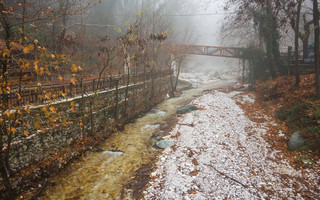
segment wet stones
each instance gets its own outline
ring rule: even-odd
[[[103,151],[102,154],[104,155],[119,156],[123,155],[124,152],[120,150],[112,150],[108,151]]]
[[[187,106],[183,106],[177,109],[177,114],[185,114],[192,111],[198,110],[198,108],[196,106],[192,105],[185,105]]]
[[[288,143],[288,150],[293,151],[300,149],[307,141],[307,140],[302,137],[300,131],[299,133],[298,131],[294,133],[291,137]]]
[[[157,147],[163,149],[171,147],[175,145],[176,144],[172,141],[168,140],[161,140],[157,142],[156,145]]]

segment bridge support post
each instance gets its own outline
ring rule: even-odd
[[[245,74],[246,60],[245,59],[241,59],[242,65],[242,83],[244,83],[245,79]]]

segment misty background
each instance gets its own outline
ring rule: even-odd
[[[212,46],[223,46],[219,36],[220,28],[224,18],[228,13],[222,8],[225,4],[225,0],[164,0],[160,1],[130,0],[122,0],[118,1],[110,0],[102,0],[100,4],[99,2],[88,11],[87,24],[98,24],[102,26],[90,27],[90,30],[99,36],[106,34],[114,34],[117,28],[129,23],[133,23],[136,18],[137,14],[143,11],[141,15],[142,20],[149,20],[152,24],[152,17],[158,15],[161,19],[168,23],[169,31],[176,35],[173,41],[188,44],[194,44]],[[213,73],[216,71],[237,71],[239,67],[239,61],[236,59],[207,56],[203,56],[189,55],[185,61],[183,71],[202,71],[206,73]],[[169,37],[173,34],[168,34]]]

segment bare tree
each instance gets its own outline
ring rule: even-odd
[[[315,30],[314,29],[315,39],[314,51],[315,61],[315,75],[316,83],[315,81],[316,87],[316,91],[317,97],[320,97],[320,70],[319,51],[319,13],[318,2],[317,0],[313,0],[313,19]]]

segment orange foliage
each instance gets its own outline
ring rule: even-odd
[[[315,106],[320,105],[320,100],[316,99],[315,82],[315,78],[313,74],[309,75],[302,75],[300,85],[295,87],[295,78],[293,77],[283,76],[273,80],[269,80],[265,82],[259,82],[254,86],[255,94],[257,101],[252,104],[242,104],[240,105],[245,111],[247,115],[253,121],[260,123],[264,121],[268,124],[269,131],[264,137],[274,149],[281,150],[289,161],[290,160],[292,165],[296,167],[307,167],[305,164],[297,161],[297,157],[299,156],[308,154],[310,160],[315,160],[319,159],[319,152],[314,152],[312,153],[308,151],[300,152],[290,152],[287,148],[288,139],[295,130],[291,130],[286,123],[275,118],[276,112],[283,106],[292,106],[298,103],[306,103]],[[268,122],[265,118],[266,116],[274,121],[279,126],[276,127]],[[279,128],[287,137],[279,137]],[[311,116],[315,111],[310,108],[310,109],[306,111]]]
[[[291,76],[283,76],[273,80],[269,80],[266,82],[258,82],[254,87],[257,93],[261,100],[265,101],[276,100],[280,103],[288,103],[292,104],[303,101],[316,96],[315,85],[315,78],[313,73],[309,75],[305,75],[301,76],[301,81],[299,87],[295,86],[295,77]]]

